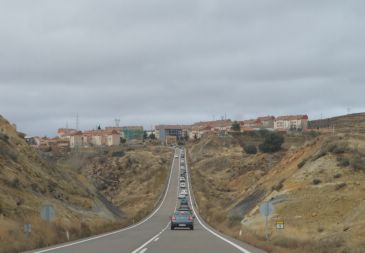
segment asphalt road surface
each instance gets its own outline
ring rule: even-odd
[[[34,251],[38,253],[48,252],[53,253],[139,253],[187,252],[220,253],[240,252],[251,253],[265,253],[265,252],[221,234],[205,224],[196,212],[196,208],[193,208],[195,215],[194,230],[170,230],[170,225],[169,218],[173,213],[177,205],[178,196],[180,158],[174,158],[171,168],[171,171],[167,190],[161,203],[153,213],[141,222],[132,226],[116,231],[72,242]],[[191,185],[188,183],[189,196],[191,197]],[[180,151],[178,148],[175,152],[180,156]],[[190,197],[190,201],[194,200]]]

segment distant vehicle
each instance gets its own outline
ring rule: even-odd
[[[186,182],[185,177],[181,176],[179,179],[180,182],[185,182],[185,180]]]
[[[177,155],[173,156],[176,158],[179,158],[179,156]]]
[[[180,199],[186,199],[186,195],[184,194],[179,194],[178,199],[182,200]]]
[[[186,184],[183,182],[180,183],[180,188],[186,188]]]
[[[181,153],[181,157],[184,158],[185,158],[185,154],[183,153]]]
[[[171,230],[173,230],[177,227],[181,228],[185,228],[186,227],[191,229],[192,231],[194,228],[194,218],[191,213],[192,212],[184,211],[176,211],[173,216],[170,217],[171,223]]]
[[[185,169],[185,166],[181,165],[183,166],[180,166],[180,169]]]
[[[188,193],[186,189],[182,189],[180,192],[180,194],[188,195]]]
[[[180,206],[183,205],[188,205],[188,200],[185,196],[185,198],[180,199]]]

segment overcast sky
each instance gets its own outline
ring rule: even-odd
[[[240,120],[263,115],[308,114],[311,119],[336,115],[346,114],[349,107],[352,112],[365,111],[365,1],[337,0],[307,0],[303,1],[261,0],[145,0],[107,0],[64,0],[60,1],[38,0],[0,0],[0,114],[17,124],[19,129],[30,135],[55,135],[57,128],[66,126],[75,127],[76,116],[78,112],[81,129],[91,129],[97,126],[114,125],[114,118],[120,118],[121,125],[140,124],[148,128],[159,123],[188,123],[219,118],[226,113],[228,118]]]

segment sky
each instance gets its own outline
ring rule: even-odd
[[[80,130],[116,125],[114,119],[120,119],[120,125],[143,125],[146,129],[161,123],[188,124],[199,121],[218,119],[225,115],[235,121],[266,115],[308,114],[310,119],[314,119],[365,111],[365,0],[308,0],[304,1],[282,0],[220,0],[144,0],[98,0],[68,0],[60,1],[38,0],[0,0],[0,114],[17,125],[19,130],[29,135],[54,136],[59,127],[75,127],[78,114]]]

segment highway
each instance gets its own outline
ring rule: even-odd
[[[244,243],[223,235],[219,233],[204,223],[192,205],[195,217],[194,230],[170,230],[170,223],[169,218],[173,213],[177,206],[179,186],[180,152],[185,152],[177,149],[175,151],[179,158],[174,158],[171,167],[171,171],[166,191],[160,204],[151,215],[139,223],[129,227],[109,233],[104,234],[68,243],[53,246],[48,248],[36,250],[31,252],[38,253],[44,253],[44,252],[57,253],[137,253],[188,252],[197,252],[210,253],[214,252],[221,253],[237,252],[252,253],[264,253],[266,252],[255,248]],[[191,186],[187,179],[190,202],[192,201],[191,194],[192,193]],[[186,167],[188,170],[188,165],[186,162]]]

